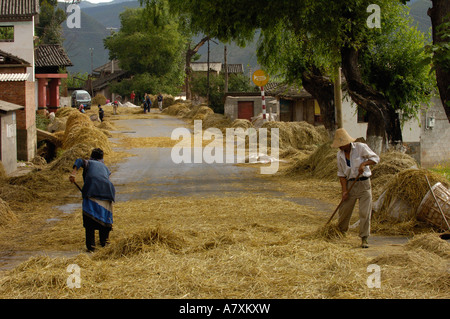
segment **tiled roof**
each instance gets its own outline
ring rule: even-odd
[[[5,112],[15,111],[20,109],[24,109],[24,106],[19,105],[12,103],[6,101],[0,100],[0,111]]]
[[[97,79],[92,82],[92,85],[95,90],[99,90],[105,87],[111,83],[113,81],[122,77],[123,77],[129,73],[126,71],[121,71],[123,70],[110,74],[109,74],[103,77]]]
[[[111,61],[108,61],[107,63],[94,69],[93,72],[101,73],[103,71],[107,72],[111,72]],[[114,72],[117,72],[122,70],[119,66],[119,62],[118,60],[114,60],[114,66],[113,64],[114,70]]]
[[[30,74],[28,73],[0,73],[0,82],[20,81],[26,81],[28,78]]]
[[[269,94],[282,98],[310,98],[311,94],[307,92],[304,88],[298,88],[298,87],[294,85],[290,85],[282,84],[275,82],[271,82],[273,83],[268,83],[265,87],[266,92]]]
[[[39,13],[39,0],[0,0],[0,21],[22,20],[26,20],[31,19],[31,17]]]
[[[64,49],[59,45],[46,44],[48,45],[39,45],[35,50],[35,66],[38,67],[61,66],[71,66],[73,65],[66,53]]]
[[[0,66],[6,64],[11,64],[21,66],[30,66],[32,65],[28,62],[10,53],[0,50]]]

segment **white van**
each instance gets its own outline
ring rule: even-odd
[[[71,103],[72,107],[80,108],[78,107],[82,104],[83,104],[85,109],[90,109],[91,107],[91,97],[90,95],[87,91],[83,90],[75,90],[72,94]]]

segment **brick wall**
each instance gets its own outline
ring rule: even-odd
[[[19,82],[9,81],[0,82],[0,99],[9,102],[19,105],[25,106],[25,110],[18,110],[16,113],[17,137],[17,158],[20,160],[29,161],[33,159],[36,153],[37,144],[36,137],[36,120],[35,115],[36,111],[34,82],[28,81],[21,81]]]

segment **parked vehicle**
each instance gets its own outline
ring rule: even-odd
[[[72,94],[72,99],[71,106],[73,107],[80,108],[78,107],[82,104],[84,105],[84,109],[90,109],[91,107],[91,97],[89,93],[87,91],[83,90],[75,90]]]

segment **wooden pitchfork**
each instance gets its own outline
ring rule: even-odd
[[[341,201],[325,225],[328,225],[331,221],[335,215],[336,213],[342,205],[344,201],[342,198]],[[360,177],[360,172],[353,182],[347,192],[349,193],[353,187]]]

